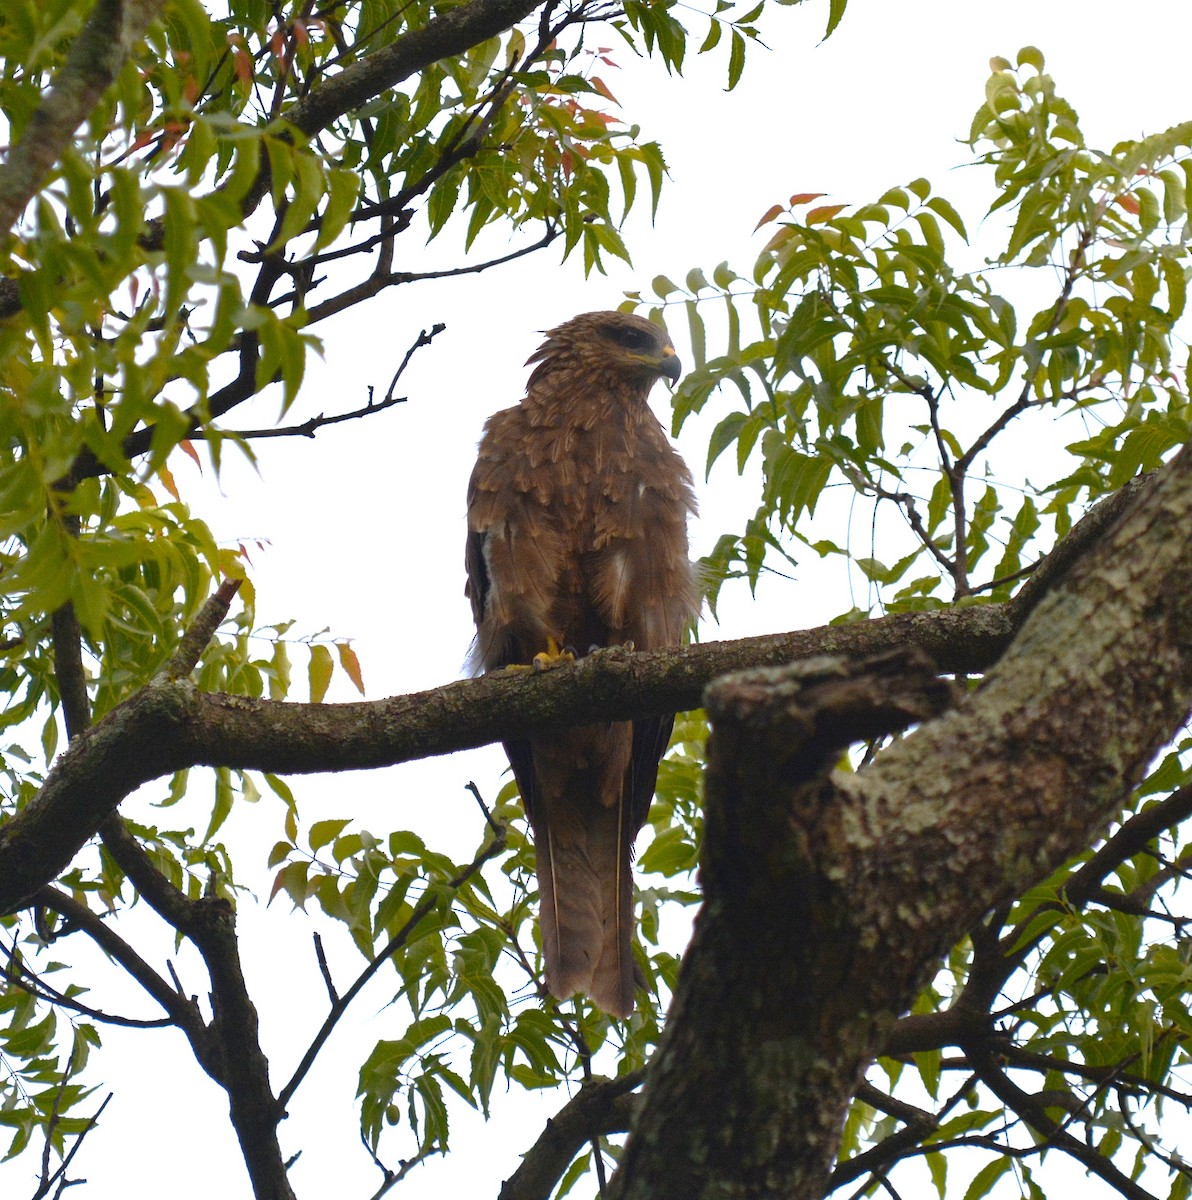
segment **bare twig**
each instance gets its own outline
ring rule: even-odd
[[[559,235],[558,228],[548,224],[545,232],[537,241],[510,253],[464,267],[423,272],[375,272],[362,282],[327,300],[310,308],[307,315],[307,324],[314,324],[372,297],[389,287],[418,281],[447,278],[478,273],[516,260],[534,253],[550,245]]]
[[[27,993],[50,1004],[106,1024],[132,1028],[160,1028],[174,1023],[169,1017],[152,1019],[128,1018],[91,1007],[57,990],[24,964],[14,949],[0,943],[0,951],[8,962],[4,974],[7,982]]]
[[[76,1138],[71,1148],[64,1157],[62,1162],[53,1175],[43,1179],[31,1200],[41,1200],[49,1194],[49,1190],[57,1183],[56,1197],[60,1197],[63,1190],[73,1184],[65,1182],[65,1174],[71,1162],[82,1145],[85,1138],[97,1125],[102,1114],[114,1094],[109,1092],[96,1111],[89,1119]]]
[[[331,976],[320,934],[316,931],[313,935],[314,946],[319,969],[329,996],[330,1003],[334,1006],[338,1002],[339,997]]]
[[[441,1148],[433,1143],[425,1145],[409,1159],[401,1160],[396,1171],[386,1167],[361,1131],[361,1141],[377,1168],[381,1171],[383,1178],[379,1187],[372,1194],[369,1200],[379,1200],[406,1177],[412,1170],[433,1155],[443,1152]]]
[[[407,397],[394,395],[394,389],[416,351],[432,342],[447,327],[442,323],[437,323],[428,330],[422,330],[415,341],[407,351],[392,378],[384,399],[375,402],[370,386],[368,403],[362,407],[345,413],[328,416],[321,414],[297,425],[250,430],[221,430],[197,429],[190,435],[194,439],[203,439],[214,436],[229,436],[247,440],[297,436],[313,438],[319,430],[325,427],[378,414],[407,401]]]

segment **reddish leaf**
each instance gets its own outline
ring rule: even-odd
[[[798,193],[791,196],[789,202],[791,206],[799,205],[808,203],[825,195],[825,193]]]
[[[619,102],[606,85],[601,78],[593,76],[590,80],[591,83],[601,95],[613,103],[619,105]]]
[[[183,439],[178,443],[178,447],[194,461],[201,471],[202,467],[201,461],[193,444],[190,439]]]
[[[1131,195],[1124,195],[1119,197],[1116,202],[1127,211],[1133,215],[1138,215],[1140,211],[1140,207],[1138,201]]]
[[[786,210],[780,205],[776,204],[770,207],[754,227],[754,232],[771,222]]]
[[[251,86],[253,78],[253,64],[251,56],[242,48],[238,46],[232,50],[233,66],[239,82],[247,88]]]
[[[357,656],[351,646],[345,642],[335,643],[341,666],[361,695],[365,695],[365,688],[363,682],[361,668]]]

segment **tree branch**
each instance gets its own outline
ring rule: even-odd
[[[286,774],[359,769],[385,766],[598,719],[628,719],[692,709],[701,705],[703,688],[714,678],[743,667],[780,664],[827,653],[852,656],[903,646],[922,647],[945,672],[979,672],[995,662],[1013,634],[1008,605],[897,615],[867,622],[637,654],[615,647],[586,656],[573,665],[543,673],[501,672],[411,695],[344,704],[303,704],[198,692],[189,681],[161,676],[109,713],[58,756],[37,798],[0,828],[0,911],[11,911],[64,870],[76,852],[127,795],[146,782],[191,765],[218,765]]]
[[[0,169],[0,238],[5,236],[64,152],[78,126],[87,118],[163,6],[164,0],[99,0],[71,47],[67,59]]]
[[[407,401],[407,396],[398,397],[392,394],[397,383],[414,354],[420,348],[427,345],[447,327],[443,323],[437,323],[428,331],[423,329],[416,340],[408,350],[393,377],[386,395],[381,401],[374,401],[370,391],[370,399],[366,405],[353,411],[328,417],[321,414],[297,425],[254,430],[219,431],[221,435],[236,437],[247,440],[275,437],[299,436],[313,438],[319,430],[325,427],[377,414]],[[190,435],[195,438],[205,438],[209,435],[207,430],[200,428]]]
[[[206,1029],[196,1004],[176,991],[159,975],[106,923],[86,906],[58,889],[46,886],[35,895],[34,902],[57,913],[88,936],[107,955],[120,965],[163,1009],[171,1022],[184,1032],[192,1044],[203,1041]]]
[[[637,1098],[631,1094],[640,1086],[645,1073],[640,1069],[615,1079],[594,1077],[584,1083],[578,1091],[556,1115],[548,1120],[547,1125],[512,1176],[502,1184],[497,1200],[548,1200],[566,1169],[585,1144],[598,1137],[627,1130],[637,1106]]]
[[[57,759],[36,799],[0,828],[0,912],[12,910],[65,869],[75,853],[128,794],[143,783],[188,766],[216,765],[286,774],[374,768],[601,719],[626,720],[698,708],[707,683],[734,670],[788,663],[824,654],[852,657],[912,646],[925,652],[944,673],[980,673],[997,662],[1022,620],[1023,609],[1012,603],[900,614],[864,622],[637,654],[613,647],[587,656],[573,665],[544,673],[502,672],[407,696],[338,705],[313,705],[199,693],[187,680],[162,674],[80,737]],[[1072,530],[1061,546],[1096,544],[1101,533],[1095,510]],[[1032,604],[1046,592],[1047,580],[1033,593]],[[184,662],[177,660],[170,669],[175,676]]]

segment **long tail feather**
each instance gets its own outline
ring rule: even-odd
[[[538,860],[542,933],[547,982],[551,992],[562,999],[582,991],[608,1013],[626,1017],[633,1008],[632,913],[629,819],[622,791],[631,735],[627,726],[614,725],[573,731],[543,747],[535,743],[535,798],[533,818]]]

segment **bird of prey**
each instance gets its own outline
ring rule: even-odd
[[[659,376],[676,382],[682,368],[664,330],[640,316],[606,311],[582,314],[553,329],[526,365],[535,364],[522,402],[489,418],[468,490],[467,589],[478,631],[471,664],[479,672],[617,644],[647,650],[679,644],[700,605],[688,551],[686,519],[697,510],[690,473],[646,403]],[[504,743],[532,828],[536,851],[546,986],[559,999],[583,992],[605,1011],[624,1018],[632,1012],[634,983],[631,854],[633,841],[647,814],[674,717],[605,722]]]

